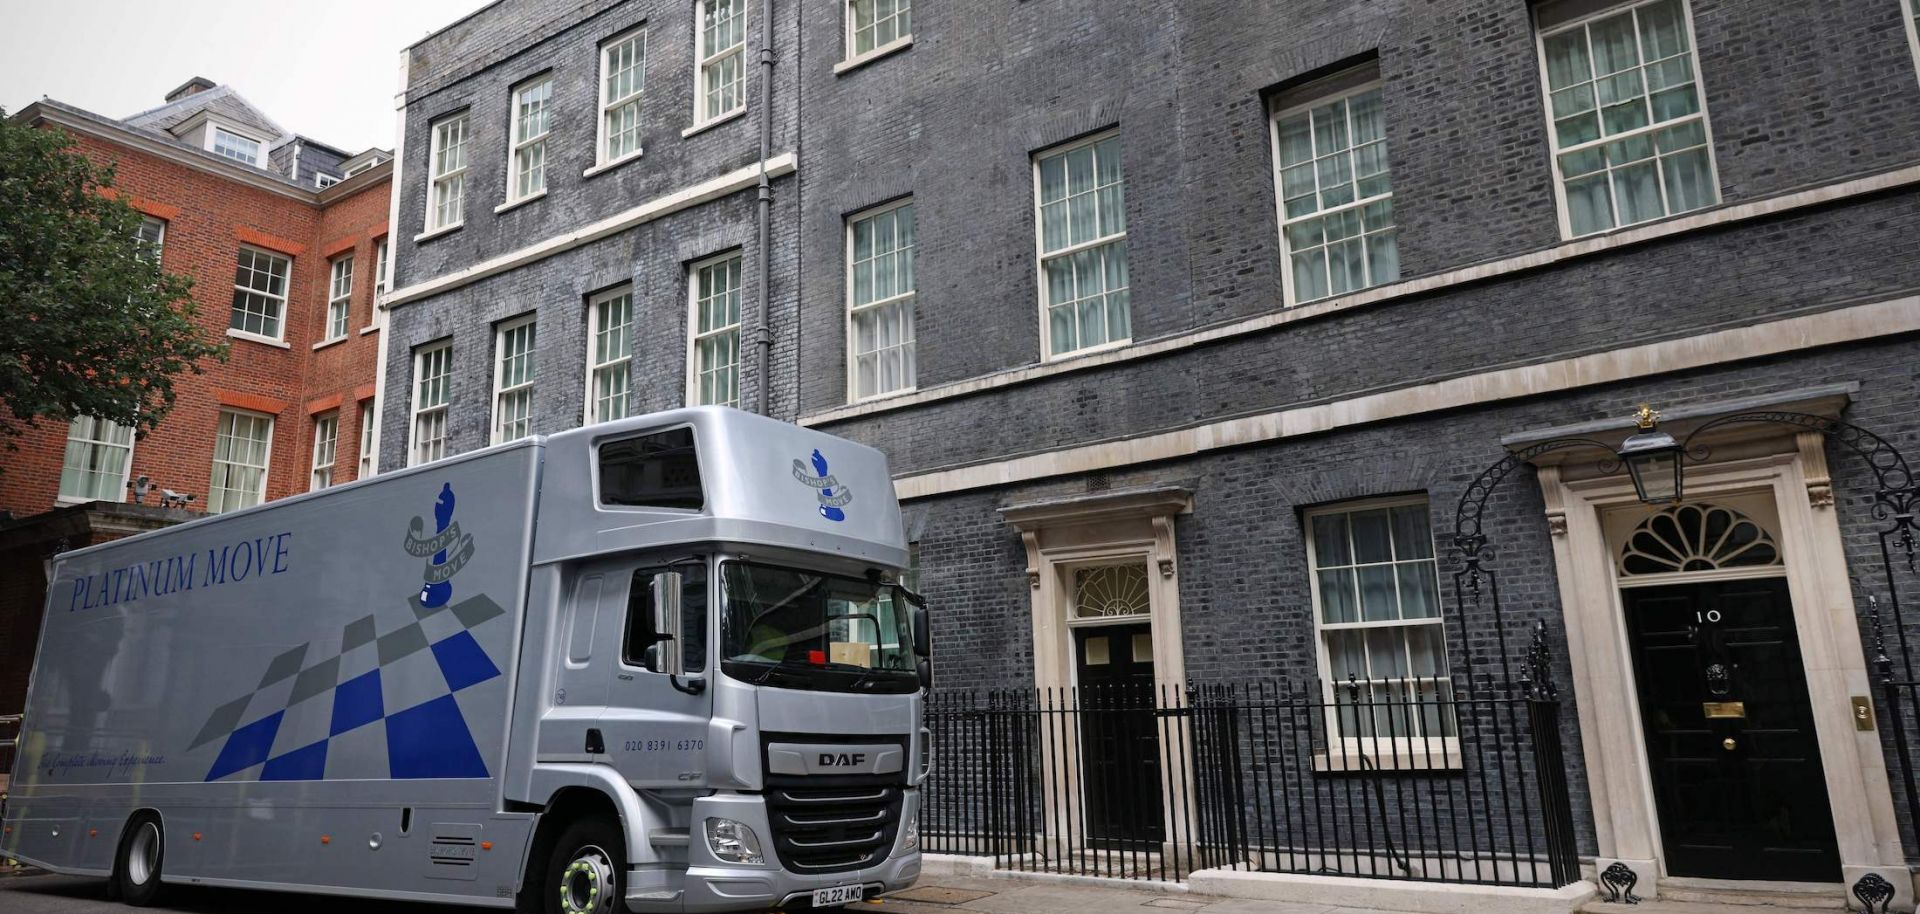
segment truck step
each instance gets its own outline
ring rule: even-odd
[[[687,846],[690,841],[688,828],[665,828],[649,830],[648,835],[649,843],[656,846]]]

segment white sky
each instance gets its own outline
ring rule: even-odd
[[[195,75],[230,85],[285,128],[355,153],[371,146],[392,148],[399,50],[485,4],[488,0],[328,0],[322,4],[286,6],[234,0],[0,0],[0,105],[10,113],[45,96],[109,117],[120,118],[163,103],[165,93]]]

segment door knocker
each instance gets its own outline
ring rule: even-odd
[[[1725,664],[1715,662],[1707,667],[1704,672],[1708,693],[1717,697],[1728,695],[1731,689],[1730,671]]]

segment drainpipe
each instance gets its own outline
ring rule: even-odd
[[[769,314],[771,190],[767,166],[771,153],[772,126],[771,113],[774,54],[772,47],[773,0],[762,0],[761,5],[760,93],[759,120],[759,172],[757,188],[757,290],[755,312],[755,360],[758,394],[755,404],[760,415],[771,415],[769,370],[773,343]]]
[[[395,97],[395,129],[389,181],[388,248],[389,258],[387,282],[389,297],[396,288],[393,279],[401,249],[399,242],[403,235],[399,217],[402,199],[407,99],[409,87],[411,48],[400,50],[398,57],[397,91]],[[374,476],[382,472],[383,426],[389,409],[387,377],[389,363],[393,353],[388,302],[376,300],[372,322],[380,327],[376,362],[373,435]],[[398,467],[407,465],[403,455]]]

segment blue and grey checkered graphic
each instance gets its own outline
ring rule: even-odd
[[[376,617],[370,614],[344,626],[339,653],[309,664],[312,641],[275,656],[254,691],[214,709],[188,750],[225,739],[205,778],[212,782],[251,771],[256,780],[312,780],[380,777],[380,771],[348,770],[353,764],[379,758],[382,740],[389,779],[484,778],[490,774],[456,698],[458,692],[500,676],[502,672],[471,633],[473,628],[505,613],[495,602],[480,594],[450,606],[426,607],[417,596],[408,601],[415,619],[392,631],[378,635]]]

